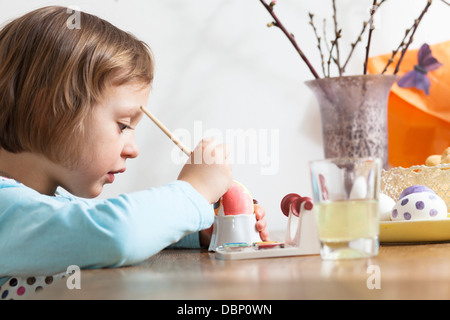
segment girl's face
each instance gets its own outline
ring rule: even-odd
[[[139,151],[135,141],[135,128],[142,117],[141,105],[146,106],[150,90],[150,86],[143,87],[135,84],[127,84],[125,85],[112,87],[105,94],[105,100],[93,107],[91,114],[85,125],[86,137],[81,151],[74,167],[66,170],[61,186],[73,194],[82,197],[90,198],[98,196],[101,192],[104,184],[113,182],[116,174],[124,172],[126,168],[126,159],[138,157]]]

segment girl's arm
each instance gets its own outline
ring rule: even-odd
[[[0,183],[0,277],[7,275],[35,275],[55,273],[66,270],[69,265],[76,265],[82,268],[114,267],[137,263],[153,255],[187,235],[210,227],[214,219],[213,207],[188,182],[178,181],[160,187],[123,195],[105,200],[88,200],[70,196],[54,197],[45,196],[21,184],[12,181]]]

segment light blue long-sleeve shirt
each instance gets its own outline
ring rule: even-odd
[[[57,196],[46,196],[13,180],[0,178],[0,285],[10,276],[47,275],[65,271],[69,265],[76,265],[82,268],[116,267],[138,263],[155,254],[171,244],[187,247],[199,247],[197,231],[210,227],[214,220],[214,212],[212,207],[188,182],[176,181],[164,186],[127,194],[104,200],[78,198],[68,194]]]

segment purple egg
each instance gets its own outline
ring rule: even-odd
[[[436,193],[431,189],[425,186],[421,185],[412,185],[414,186],[407,187],[401,194],[399,198],[399,200],[408,195],[414,193],[424,192],[428,192],[434,194]]]

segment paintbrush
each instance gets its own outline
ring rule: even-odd
[[[152,114],[151,114],[149,110],[143,106],[140,106],[141,110],[162,130],[185,154],[189,157],[190,157],[192,152],[185,145],[181,143],[175,135],[161,122]]]

